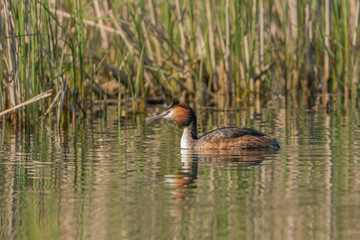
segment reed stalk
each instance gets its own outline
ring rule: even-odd
[[[212,86],[215,91],[219,90],[218,89],[218,84],[216,72],[216,68],[215,49],[215,42],[213,26],[213,21],[212,16],[211,5],[210,0],[206,0],[206,14],[207,24],[208,40],[209,56],[211,67],[210,77],[209,82],[209,91]]]
[[[259,68],[261,71],[264,67],[264,2],[263,0],[259,0]],[[260,94],[260,80],[263,81],[263,76],[258,80],[256,82],[256,93]]]
[[[360,6],[360,2],[358,1],[350,1],[351,5],[352,12],[350,19],[349,18],[350,23],[352,23],[351,19],[355,19],[355,20],[350,29],[352,33],[352,58],[351,60],[353,68],[352,76],[351,89],[351,95],[353,99],[357,99],[358,93],[358,88],[360,69],[359,65],[360,63],[360,59],[358,54],[356,54],[357,46],[357,32],[359,24]]]
[[[224,56],[225,66],[227,85],[228,91],[227,93],[230,98],[233,98],[235,95],[235,85],[233,81],[232,65],[231,54],[231,45],[230,24],[230,5],[229,0],[226,0],[225,9],[225,14],[226,36],[225,54]]]
[[[331,31],[330,32],[331,26],[331,1],[329,0],[325,0],[325,30],[324,43],[325,47],[324,56],[324,68],[323,83],[322,92],[326,94],[327,92],[328,94],[328,83],[330,75],[331,68],[330,61],[330,56],[329,52],[331,47],[330,45]]]
[[[14,107],[21,102],[21,87],[19,67],[19,62],[18,39],[9,37],[7,39],[8,58],[9,72],[9,81],[8,88],[10,104],[10,107]],[[5,27],[7,36],[14,36],[15,34],[15,27],[13,10],[12,1],[5,1],[4,3],[5,23]],[[19,111],[17,116],[15,116],[17,123],[22,117],[22,111]]]
[[[154,36],[156,35],[151,35],[152,41],[155,46],[156,56],[157,61],[158,65],[162,65],[161,48],[159,40]],[[157,24],[157,18],[155,12],[155,6],[153,0],[149,0],[150,19],[152,25],[156,26]]]
[[[310,89],[312,92],[314,88],[314,83],[315,77],[314,68],[315,62],[314,64],[313,45],[313,40],[312,33],[313,35],[312,28],[312,22],[310,19],[310,8],[309,4],[306,4],[305,11],[305,24],[306,34],[305,39],[306,37],[307,53],[306,57],[307,61],[306,68],[308,73],[306,77],[306,81],[304,81],[303,88],[306,93]]]
[[[288,61],[291,63],[288,67],[288,71],[287,78],[288,84],[287,89],[292,91],[295,94],[298,87],[298,83],[299,79],[297,68],[298,56],[298,5],[297,0],[288,0],[288,13],[287,11],[288,16],[287,41],[287,49],[288,47],[287,53]]]
[[[344,67],[344,94],[345,100],[349,100],[349,92],[350,84],[349,80],[350,60],[350,54],[349,37],[349,33],[348,28],[349,30],[348,20],[349,12],[348,7],[348,3],[346,2],[342,4],[343,14],[343,18],[344,38],[344,56],[345,60]]]

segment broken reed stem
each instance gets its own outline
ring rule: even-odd
[[[256,75],[252,77],[253,81],[259,80],[259,79],[263,78],[263,74],[264,76],[274,65],[274,63],[269,63],[260,70],[259,74]]]
[[[108,38],[104,29],[105,28],[100,28],[101,44],[102,49],[103,49],[107,50],[109,47],[109,43]],[[99,3],[99,0],[94,0],[94,6],[96,14],[96,15],[98,19],[99,24],[103,26],[104,24],[103,25],[102,15]]]
[[[0,112],[0,116],[2,116],[6,114],[14,111],[18,109],[40,100],[48,97],[52,95],[52,90],[49,90],[36,96],[24,102],[13,107],[2,112]]]
[[[150,60],[153,61],[155,60],[153,54],[151,44],[149,38],[149,34],[147,29],[146,26],[144,19],[144,17],[141,22],[142,32],[143,30],[145,42],[146,46],[147,52],[148,55]]]
[[[44,117],[48,115],[53,107],[56,103],[57,99],[60,97],[61,93],[61,91],[59,91],[53,100],[47,111],[45,112],[43,116],[44,116]]]

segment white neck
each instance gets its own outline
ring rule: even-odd
[[[188,125],[184,127],[183,134],[181,140],[181,148],[185,148],[192,149],[196,147],[197,135],[197,131],[196,116],[192,122]]]
[[[192,138],[191,137],[191,133],[189,129],[188,128],[184,128],[184,129],[181,140],[181,146],[182,150],[184,148],[192,148],[191,143]]]

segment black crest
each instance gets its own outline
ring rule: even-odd
[[[171,103],[171,104],[165,107],[165,109],[169,109],[175,106],[176,104],[177,106],[180,102],[178,99],[174,98]]]

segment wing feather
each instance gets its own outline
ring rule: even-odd
[[[232,139],[241,137],[246,135],[259,136],[259,137],[263,136],[267,136],[267,135],[259,131],[250,128],[234,127],[223,127],[225,128],[220,128],[209,132],[201,136],[199,139],[202,143],[208,142],[211,139]]]

